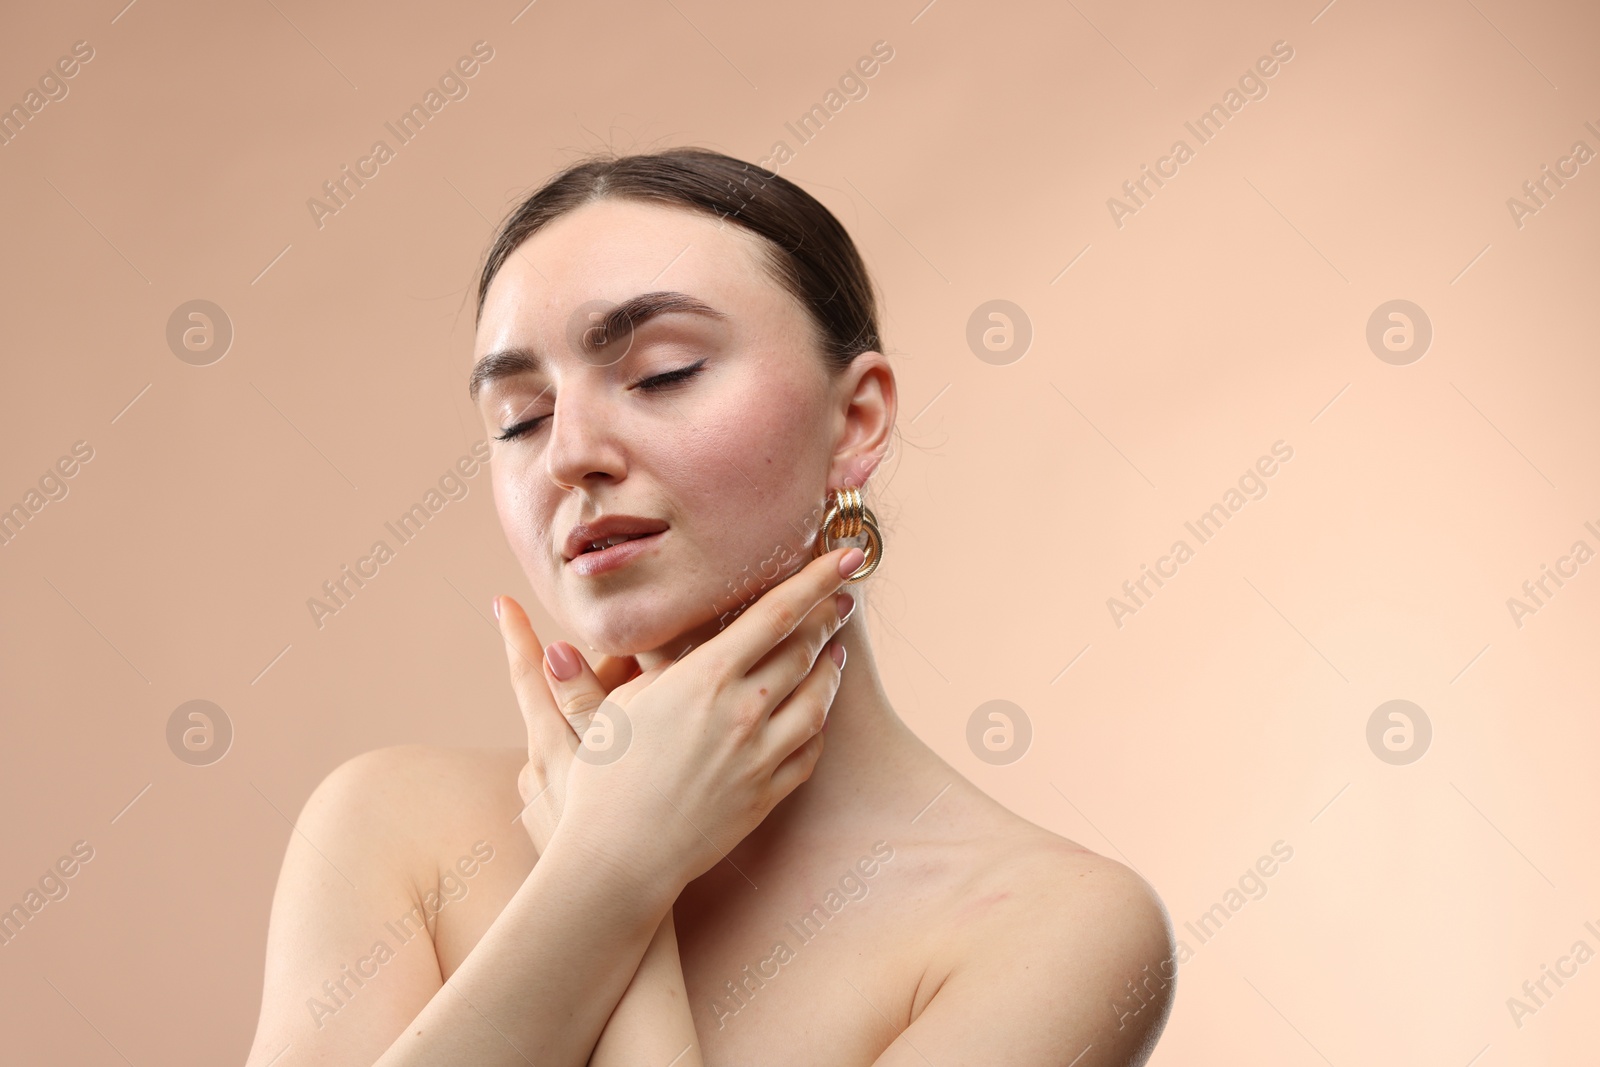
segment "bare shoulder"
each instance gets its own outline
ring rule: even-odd
[[[934,988],[919,993],[919,1023],[928,1038],[999,1042],[1022,1062],[1068,1062],[1083,1054],[1077,1066],[1143,1064],[1164,1027],[1176,989],[1175,943],[1168,913],[1157,892],[1133,869],[1008,813],[993,820],[976,851],[972,877],[952,895],[949,918],[942,934]],[[972,1018],[987,1018],[982,1030],[993,1032],[982,1036],[969,1026]]]
[[[1141,875],[1126,865],[1013,816],[1011,824],[997,831],[982,847],[985,854],[975,876],[961,894],[968,906],[989,902],[1006,905],[986,909],[978,945],[991,945],[997,953],[1010,952],[1021,939],[1043,939],[1072,949],[1070,966],[1088,973],[1109,965],[1121,971],[1132,965],[1126,979],[1139,972],[1146,959],[1153,964],[1171,955],[1175,948],[1168,914],[1158,894]]]
[[[447,863],[449,850],[458,847],[458,839],[504,822],[522,808],[515,780],[527,757],[525,749],[456,747],[422,744],[401,744],[367,751],[338,766],[317,789],[346,814],[369,830],[380,833],[394,855],[411,855],[425,868],[434,862]],[[495,835],[497,847],[504,837],[513,845],[527,837],[517,826],[518,834]]]
[[[461,800],[470,802],[488,800],[494,789],[480,791],[472,787],[499,784],[498,775],[509,767],[512,776],[511,791],[515,796],[515,774],[526,760],[526,751],[518,748],[462,747],[410,743],[383,747],[362,753],[347,760],[328,776],[360,777],[380,780],[393,779],[406,790],[447,788],[456,793]],[[496,775],[494,783],[488,778]]]
[[[1128,935],[1154,936],[1165,943],[1171,933],[1165,908],[1156,892],[1142,876],[1125,864],[1030,824],[1025,832],[1018,833],[1007,855],[1002,856],[1000,869],[1027,899],[1069,923],[1092,919],[1101,924],[1111,923]]]
[[[345,760],[326,776],[306,805],[335,806],[343,817],[361,823],[365,829],[390,833],[388,844],[425,844],[430,829],[447,829],[454,822],[517,802],[515,778],[527,754],[515,748],[471,748],[416,744],[402,744],[370,750]]]
[[[445,919],[450,875],[440,867],[472,844],[497,804],[516,803],[515,767],[501,775],[510,758],[493,750],[449,749],[418,744],[375,749],[349,758],[327,773],[307,798],[288,837],[269,920],[260,1015],[249,1061],[252,1066],[274,1062],[291,1046],[299,1057],[320,1062],[373,1062],[438,989],[442,976],[434,936]],[[481,854],[468,855],[470,870],[481,870]],[[381,970],[387,976],[368,990],[365,982]],[[499,863],[489,878],[512,864]]]

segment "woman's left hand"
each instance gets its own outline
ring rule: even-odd
[[[642,674],[635,657],[602,656],[593,669],[575,647],[561,640],[550,646],[557,659],[565,659],[564,680],[555,675],[550,661],[523,608],[510,596],[499,596],[496,603],[500,630],[505,642],[513,686],[529,727],[529,759],[519,774],[517,784],[523,803],[522,820],[537,853],[543,853],[560,819],[567,775],[593,709],[601,706],[607,693]]]

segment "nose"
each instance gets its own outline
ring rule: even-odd
[[[596,382],[589,388],[574,382],[559,394],[550,421],[550,434],[546,452],[548,473],[554,483],[565,489],[573,489],[607,478],[620,479],[626,471],[617,415],[604,394],[604,386]]]

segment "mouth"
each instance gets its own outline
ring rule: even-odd
[[[661,541],[665,534],[664,530],[659,532],[627,535],[615,535],[584,544],[582,551],[568,561],[569,568],[580,576],[596,575],[623,567],[649,552]]]
[[[620,514],[606,514],[589,523],[580,523],[572,527],[563,542],[563,557],[569,562],[584,554],[606,550],[617,544],[659,533],[667,529],[667,524],[661,520]]]
[[[578,555],[585,555],[604,551],[617,545],[631,540],[635,540],[655,535],[653,534],[625,534],[594,540],[584,546]]]
[[[657,519],[620,514],[605,514],[588,523],[580,523],[571,528],[563,543],[562,555],[567,564],[580,574],[597,573],[632,559],[657,542],[668,527],[667,523]]]

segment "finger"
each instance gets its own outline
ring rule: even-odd
[[[689,653],[686,660],[709,656],[704,650],[715,647],[715,657],[728,657],[724,662],[733,678],[742,678],[759,661],[793,632],[815,607],[845,583],[840,564],[849,556],[857,567],[864,557],[859,548],[841,547],[819,557],[765,593],[736,618],[724,632]]]
[[[771,794],[775,803],[785,798],[800,785],[810,778],[823,751],[825,734],[819,732],[811,737],[782,761],[774,771],[771,781]]]
[[[854,596],[842,591],[824,599],[808,614],[799,627],[750,670],[745,679],[746,686],[771,693],[773,706],[784,699],[819,663],[823,648],[854,612]]]
[[[544,675],[542,646],[525,612],[517,601],[508,595],[496,597],[496,613],[500,631],[504,640],[512,684],[527,727],[530,758],[541,752],[557,751],[556,745],[565,743],[565,727],[559,715]]]
[[[545,648],[543,659],[544,677],[555,707],[565,718],[574,735],[580,739],[590,725],[595,711],[605,703],[610,692],[577,649],[566,641],[555,641]],[[607,668],[613,674],[620,673],[614,664]]]
[[[836,648],[843,659],[843,647],[830,641],[826,651],[817,657],[815,665],[768,717],[763,727],[763,750],[766,758],[774,764],[779,764],[821,733],[842,678],[842,668],[833,654]]]
[[[639,676],[642,672],[635,656],[617,657],[604,654],[592,668],[601,685],[608,693],[625,683]]]

